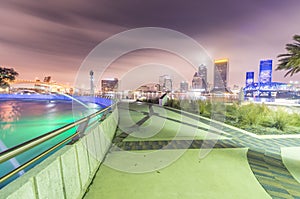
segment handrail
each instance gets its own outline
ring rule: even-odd
[[[78,121],[70,124],[68,124],[60,128],[50,132],[44,135],[28,141],[26,142],[11,148],[0,153],[0,163],[2,163],[34,147],[56,136],[82,123],[83,122],[87,121],[87,118],[83,118]]]
[[[4,151],[0,153],[0,164],[22,153],[27,151],[32,148],[38,145],[43,143],[48,140],[59,135],[72,128],[76,126],[84,123],[87,122],[100,114],[105,112],[112,108],[117,104],[115,103],[90,115],[83,118],[74,122],[68,124],[62,127],[30,140],[11,148]],[[79,135],[81,132],[77,131],[76,132],[50,148],[32,159],[22,165],[14,170],[5,175],[0,178],[0,183],[4,182],[6,180],[11,177],[15,174],[22,170],[43,157],[60,146]]]
[[[43,152],[37,156],[31,159],[25,163],[13,170],[8,173],[0,178],[0,183],[4,182],[5,181],[14,175],[18,173],[32,164],[48,154],[56,149],[60,146],[67,142],[78,135],[79,133],[80,132],[76,132],[76,133],[63,140],[52,147]]]

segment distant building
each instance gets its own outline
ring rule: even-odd
[[[259,83],[262,84],[267,84],[272,82],[272,60],[261,60],[260,63],[259,79]]]
[[[169,79],[165,79],[165,88],[164,86],[165,91],[172,91],[173,89],[172,80],[170,77]]]
[[[246,72],[246,86],[250,86],[250,85],[254,84],[254,72]]]
[[[48,76],[44,77],[43,83],[44,82],[49,83],[51,79],[51,76]]]
[[[157,86],[156,84],[150,83],[149,84],[143,85],[136,89],[136,91],[145,92],[156,92],[158,91]]]
[[[293,90],[298,91],[300,91],[300,82],[298,81],[291,81],[288,83],[292,86]]]
[[[246,75],[246,84],[244,89],[244,95],[246,99],[259,101],[263,98],[267,98],[267,100],[272,101],[273,101],[277,98],[298,99],[300,99],[300,91],[296,89],[296,87],[292,84],[285,83],[279,82],[272,82],[272,60],[261,60],[260,62],[259,69],[258,82],[254,82],[254,72],[247,72]]]
[[[151,91],[150,87],[146,85],[142,85],[144,86],[140,86],[137,90],[137,91],[146,92],[147,92]]]
[[[200,76],[198,72],[195,72],[194,77],[193,75],[192,85],[192,89],[201,89],[203,86],[203,80]]]
[[[206,90],[207,90],[207,67],[205,65],[201,64],[198,68],[198,73],[201,78],[202,78],[202,86],[203,84],[202,88]]]
[[[228,88],[228,81],[229,67],[229,63],[228,59],[221,59],[219,60],[215,60],[214,65],[214,83],[213,90],[210,92],[230,92],[230,90]]]
[[[234,86],[230,87],[230,91],[234,94],[239,94],[241,90],[241,88],[237,85],[232,85]]]
[[[167,75],[162,75],[164,76],[160,76],[159,79],[160,91],[166,92],[167,91],[172,91],[173,88],[172,81],[171,77]]]
[[[159,76],[159,91],[162,91],[164,86],[164,76]]]
[[[180,92],[185,92],[183,93],[188,92],[188,82],[184,81],[183,80],[180,84]]]
[[[118,87],[118,79],[116,78],[109,78],[101,80],[101,84],[102,92],[112,92],[117,91]]]
[[[197,73],[196,71],[193,77],[192,84],[192,89],[195,90],[207,91],[207,70],[206,65],[205,67],[202,63],[198,68],[198,69]]]

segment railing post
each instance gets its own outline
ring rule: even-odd
[[[90,121],[90,117],[88,116],[86,121],[80,124],[77,129],[76,131],[78,132],[78,135],[72,138],[71,142],[68,144],[72,145],[73,144],[81,138],[83,137],[87,127],[88,127],[89,121]]]

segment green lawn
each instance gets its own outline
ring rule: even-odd
[[[197,139],[202,140],[206,139],[209,134],[209,139],[226,139],[226,137],[217,134],[209,133],[205,130],[199,129],[186,125],[165,119],[153,115],[150,119],[139,128],[139,130],[134,132],[127,137],[124,141],[139,141],[146,140],[150,141],[159,140],[181,140],[188,139],[186,140]],[[204,124],[196,123],[195,124],[205,128],[211,128]]]
[[[248,164],[246,156],[247,149],[214,149],[203,159],[199,160],[199,150],[188,150],[176,161],[172,164],[162,169],[151,172],[137,174],[122,172],[105,166],[105,163],[102,165],[85,197],[86,199],[103,198],[108,198],[112,199],[116,198],[145,199],[161,198],[166,199],[183,198],[190,199],[197,198],[214,199],[227,198],[231,199],[236,198],[241,198],[245,199],[249,198],[258,199],[271,198],[259,184],[252,172]],[[136,157],[132,153],[124,152],[114,152],[109,154],[106,161],[115,161],[114,164],[121,164],[134,166],[138,164]],[[178,150],[167,150],[163,152],[171,155]],[[151,151],[142,151],[145,153]],[[148,156],[144,155],[145,159]]]
[[[281,153],[283,161],[285,165],[289,171],[298,182],[300,183],[300,147],[283,147],[285,148],[281,148]]]

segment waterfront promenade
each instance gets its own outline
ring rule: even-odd
[[[286,137],[274,138],[265,138],[248,133],[233,127],[188,113],[169,108],[163,109],[155,105],[133,103],[128,106],[122,103],[118,106],[120,119],[116,136],[113,140],[113,144],[84,197],[85,199],[101,198],[224,198],[300,198],[300,171],[298,166],[300,162],[300,138],[290,138]],[[177,160],[160,168],[156,162],[163,162],[165,158],[179,153],[183,154]],[[151,159],[151,154],[158,151],[162,154]],[[148,157],[150,161],[142,161]],[[148,172],[142,172],[145,167]],[[144,154],[139,157],[135,154]],[[126,124],[136,123],[131,125],[126,126]]]

